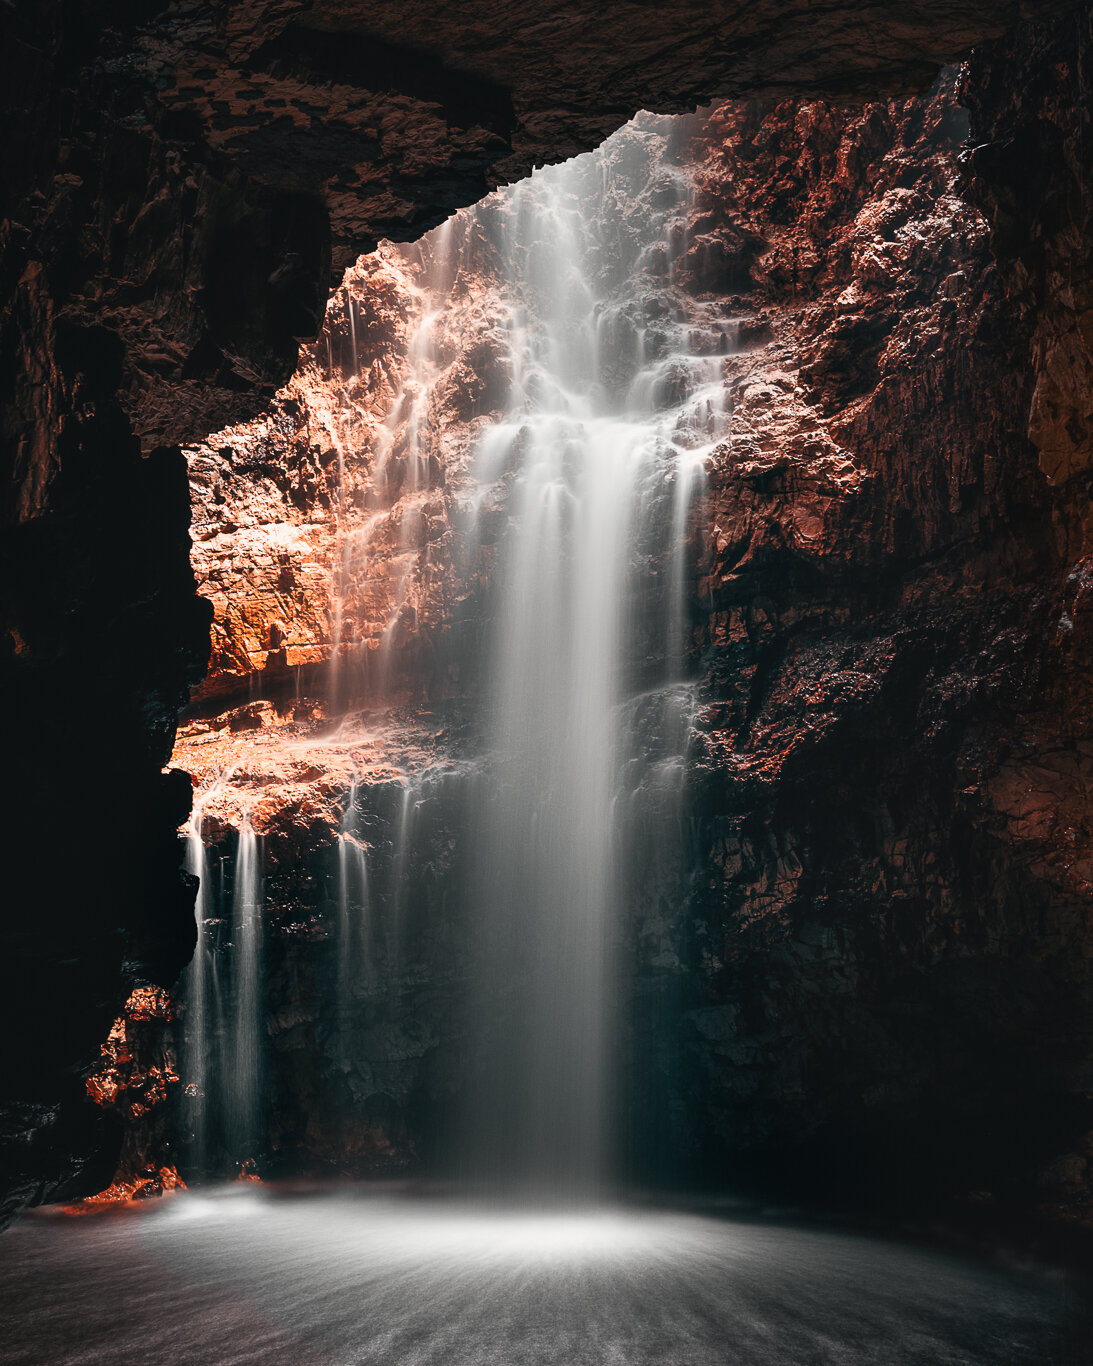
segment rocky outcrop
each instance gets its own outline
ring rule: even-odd
[[[372,1176],[418,1168],[425,1147],[420,1117],[412,1113],[432,1088],[426,1077],[437,1049],[448,1051],[458,1037],[459,982],[467,963],[458,928],[466,910],[451,904],[452,871],[465,825],[459,796],[472,772],[457,760],[459,727],[452,712],[406,712],[345,720],[336,731],[311,715],[315,701],[279,713],[268,701],[185,726],[175,757],[190,766],[204,792],[197,807],[208,869],[214,870],[205,932],[216,989],[206,989],[204,1037],[199,1037],[192,977],[178,991],[185,1094],[170,1136],[184,1175],[222,1177],[238,1171],[241,1155],[225,1137],[221,1086],[225,1061],[211,1021],[231,1021],[235,883],[239,875],[239,834],[244,818],[257,836],[263,890],[260,1036],[262,1040],[261,1145],[249,1155],[263,1176]],[[202,1094],[194,1094],[186,1059],[207,1058]],[[154,1143],[142,1152],[161,1161]]]
[[[459,562],[458,503],[468,484],[473,443],[506,392],[503,314],[495,261],[483,241],[467,240],[463,255],[481,254],[456,284],[450,311],[434,313],[425,282],[431,267],[416,250],[386,244],[349,271],[329,305],[327,327],[265,419],[218,433],[188,452],[194,518],[192,564],[213,608],[212,655],[208,677],[192,692],[187,717],[209,714],[256,696],[280,702],[305,696],[329,713],[366,699],[455,695],[475,661],[459,642],[476,613],[469,600],[482,589],[482,565]]]

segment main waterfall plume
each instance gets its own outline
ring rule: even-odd
[[[683,603],[689,520],[704,458],[724,430],[726,415],[719,361],[732,330],[730,321],[708,317],[700,350],[669,299],[675,256],[683,243],[673,228],[690,197],[686,176],[663,163],[664,127],[650,119],[642,134],[534,177],[458,216],[401,257],[416,271],[417,314],[410,326],[407,379],[378,435],[371,469],[376,500],[393,480],[400,493],[398,555],[403,563],[442,461],[434,430],[435,407],[452,364],[444,340],[473,280],[489,276],[499,304],[494,367],[506,377],[500,415],[483,426],[470,449],[456,511],[462,568],[470,577],[485,558],[491,570],[492,617],[478,671],[481,758],[463,796],[471,854],[460,894],[468,907],[471,965],[464,1015],[468,1080],[453,1117],[447,1160],[470,1179],[527,1181],[541,1189],[595,1190],[609,1172],[617,1068],[616,953],[623,888],[617,865],[629,836],[627,790],[638,748],[622,702],[641,685],[664,689],[683,668]],[[649,174],[661,181],[644,232],[622,240],[611,204]],[[378,644],[380,696],[391,686],[393,645],[414,586],[411,568],[395,575],[395,608]],[[372,545],[365,534],[354,550],[366,562]],[[354,366],[358,352],[356,324],[349,313]],[[659,663],[638,660],[636,641]],[[679,705],[666,691],[659,710]]]
[[[625,830],[624,763],[630,758],[621,705],[627,687],[628,644],[643,602],[639,537],[684,541],[695,455],[687,421],[694,413],[696,381],[716,382],[718,365],[675,354],[644,362],[644,332],[631,316],[634,301],[604,278],[611,255],[602,203],[611,183],[605,159],[592,156],[538,174],[458,224],[441,239],[450,260],[439,278],[457,278],[459,241],[474,225],[499,235],[506,274],[508,394],[504,419],[484,431],[475,450],[476,511],[500,485],[505,488],[507,524],[501,535],[494,588],[497,610],[483,687],[489,767],[476,792],[474,880],[470,893],[482,942],[473,1000],[475,1018],[488,1021],[467,1099],[467,1166],[483,1175],[513,1174],[549,1188],[595,1189],[609,1169],[616,989],[613,949],[621,890],[617,864]],[[686,374],[682,402],[664,404],[656,383],[672,363]],[[672,655],[679,603],[669,600],[664,625],[666,657]],[[472,515],[470,543],[483,539]],[[664,492],[674,482],[678,506]]]

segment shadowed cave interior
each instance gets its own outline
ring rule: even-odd
[[[17,84],[2,323],[11,478],[5,608],[14,913],[4,921],[2,1165],[8,1230],[0,1307],[20,1361],[119,1360],[704,1361],[1083,1361],[1090,1344],[1084,1301],[1093,1163],[1086,606],[1093,318],[1086,187],[1090,6],[1048,5],[1024,18],[955,18],[912,58],[880,20],[873,69],[820,26],[810,58],[783,48],[785,84],[746,65],[744,38],[679,76],[669,44],[648,58],[651,113],[619,69],[558,115],[540,66],[566,26],[551,7],[533,60],[507,79],[469,12],[460,36],[393,38],[384,9],[325,4],[271,17],[237,6],[170,7],[156,21],[71,5],[3,21],[41,80]],[[611,38],[612,19],[572,40],[574,72]],[[684,7],[660,22],[699,42],[702,24]]]

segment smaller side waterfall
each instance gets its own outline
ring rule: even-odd
[[[705,481],[705,450],[698,453],[680,450],[675,463],[671,527],[671,543],[667,611],[666,654],[670,675],[674,680],[685,676],[688,652],[687,629],[687,578],[689,566],[689,524],[696,505],[701,502]]]
[[[253,1157],[260,1140],[260,1088],[261,1056],[260,1043],[262,910],[262,880],[258,837],[245,810],[239,831],[232,910],[232,962],[233,994],[229,1067],[224,1070],[226,1090],[224,1098],[227,1136],[231,1152],[245,1160]]]
[[[182,1064],[193,1134],[191,1160],[195,1171],[205,1171],[209,1155],[209,1090],[214,1060],[216,1016],[219,1004],[216,961],[209,942],[209,926],[216,918],[215,895],[202,832],[202,810],[199,802],[195,802],[187,835],[185,868],[198,879],[195,907],[197,938],[194,955],[184,980],[184,997],[186,1002],[185,1031]]]
[[[183,979],[183,1035],[180,1048],[182,1077],[191,1137],[186,1163],[191,1179],[233,1170],[262,1151],[264,1137],[262,1123],[262,929],[263,883],[260,841],[246,812],[242,818],[233,858],[223,849],[219,857],[206,843],[205,804],[231,780],[229,769],[197,797],[187,833],[185,866],[198,880],[195,908],[197,940],[194,956]]]
[[[401,792],[397,822],[394,833],[394,849],[391,872],[391,909],[388,920],[388,958],[391,963],[399,963],[405,931],[411,851],[415,832],[414,827],[419,796],[414,778],[408,777]]]
[[[346,1052],[354,999],[358,989],[368,984],[370,978],[369,939],[370,889],[367,851],[358,830],[357,784],[353,781],[338,836],[338,917],[336,942],[339,1045],[343,1060],[348,1060]]]

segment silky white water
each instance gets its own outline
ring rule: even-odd
[[[692,184],[668,156],[669,121],[646,118],[590,155],[537,174],[458,215],[401,256],[408,309],[400,386],[361,454],[339,450],[341,547],[334,573],[329,704],[334,713],[363,696],[379,709],[424,686],[396,655],[402,618],[415,619],[431,567],[422,529],[443,497],[459,574],[483,584],[475,603],[474,658],[459,661],[477,719],[474,740],[450,763],[460,811],[458,871],[442,894],[460,906],[455,1019],[444,1042],[451,1060],[449,1123],[426,1138],[444,1173],[586,1200],[614,1180],[622,1003],[617,959],[628,911],[624,870],[650,829],[665,864],[678,837],[694,666],[689,628],[706,460],[726,433],[732,412],[722,369],[736,329],[715,300],[698,300],[681,284]],[[434,933],[421,899],[419,807],[437,795],[436,783],[407,767],[399,810],[364,833],[357,825],[358,786],[348,792],[332,860],[330,935],[333,951],[319,1011],[335,1072],[350,1075],[363,1016],[403,1030],[404,973],[415,971],[416,938]],[[248,819],[243,819],[234,860],[230,926],[213,947],[202,941],[191,976],[187,1034],[206,1038],[194,1089],[216,1092],[221,1153],[238,1163],[260,1149],[264,1057],[260,851]],[[463,307],[487,311],[491,373],[505,377],[459,438],[441,418],[459,348],[486,343],[457,316]],[[352,367],[369,366],[355,300],[347,300]],[[375,576],[371,538],[382,531],[385,575]],[[203,861],[195,825],[189,854],[195,872]],[[364,460],[368,488],[344,481]],[[225,980],[210,998],[210,972],[217,963]],[[367,642],[352,639],[355,620],[373,632]],[[210,917],[204,878],[199,919]]]
[[[279,1199],[239,1188],[217,1196],[178,1196],[146,1215],[71,1222],[29,1218],[4,1235],[0,1277],[0,1337],[8,1366],[146,1366],[184,1362],[191,1366],[654,1366],[1076,1366],[1087,1361],[1090,1341],[1081,1285],[1057,1273],[1009,1269],[841,1232],[735,1220],[694,1212],[618,1208],[589,1211],[501,1210],[415,1197],[292,1196]]]
[[[245,809],[242,813],[233,858],[214,858],[204,840],[205,808],[230,786],[235,769],[231,764],[196,795],[186,838],[185,867],[198,881],[195,898],[196,943],[194,955],[181,980],[182,1022],[179,1038],[184,1090],[181,1120],[185,1170],[190,1181],[232,1171],[262,1154],[265,1139],[263,1121],[263,1049],[265,1008],[262,953],[264,897],[261,842]]]
[[[353,1010],[357,997],[371,985],[371,965],[369,951],[370,888],[367,852],[358,829],[357,786],[355,781],[351,787],[338,838],[338,917],[336,941],[337,955],[337,1004],[338,1050],[344,1063],[350,1058]]]

